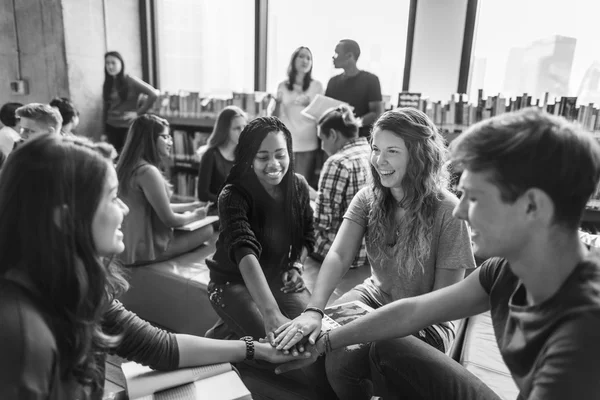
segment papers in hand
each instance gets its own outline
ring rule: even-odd
[[[229,363],[224,363],[192,368],[184,368],[172,371],[156,371],[134,362],[128,362],[121,365],[127,384],[127,392],[130,400],[185,400],[208,399],[228,400],[251,399],[251,395],[237,374]]]
[[[327,307],[324,311],[325,315],[322,321],[322,331],[328,331],[348,323],[374,310],[367,305],[359,301],[352,301]]]
[[[211,224],[219,220],[219,216],[206,216],[205,218],[198,220],[192,222],[182,226],[174,228],[177,230],[189,231],[193,231],[207,225]]]
[[[346,105],[353,109],[347,103],[322,95],[317,94],[312,101],[306,108],[301,111],[302,114],[311,119],[318,121],[325,112],[332,108],[337,107],[341,105]]]

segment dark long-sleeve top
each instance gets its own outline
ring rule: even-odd
[[[206,150],[202,157],[199,167],[198,176],[197,196],[199,201],[210,201],[217,204],[219,191],[224,183],[234,163],[223,156],[217,147]]]
[[[57,400],[72,399],[102,399],[101,390],[91,394],[86,394],[86,390],[72,378],[64,380],[61,374],[61,359],[53,326],[54,317],[49,312],[32,285],[3,278],[0,281],[0,368],[0,400],[31,399]],[[175,336],[152,326],[124,308],[119,301],[115,300],[108,306],[104,315],[103,326],[105,333],[123,333],[123,340],[113,352],[124,358],[135,361],[159,370],[168,370],[177,368],[179,363],[179,350]],[[99,368],[104,369],[104,356],[99,359]]]
[[[219,216],[221,227],[219,237],[216,244],[216,251],[212,259],[207,259],[211,280],[217,283],[236,282],[244,282],[239,268],[239,262],[248,254],[255,255],[263,270],[278,268],[284,271],[290,269],[295,260],[290,260],[291,236],[291,227],[286,226],[283,202],[277,202],[269,195],[252,172],[238,183],[227,184],[220,193],[218,203]],[[303,245],[311,254],[314,246],[313,210],[310,206],[308,183],[301,175],[296,174],[294,182],[296,186],[296,193],[300,206],[300,214],[304,222]]]

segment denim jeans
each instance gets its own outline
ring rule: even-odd
[[[340,399],[370,399],[372,395],[376,394],[372,378],[373,374],[370,356],[374,344],[366,343],[346,347],[327,354],[325,364],[328,379],[334,391]],[[446,350],[444,342],[437,330],[431,326],[409,337],[394,340],[400,349],[413,343],[418,343],[425,351],[437,356],[452,360],[444,354]],[[375,309],[384,306],[373,292],[374,288],[361,284],[351,290],[336,301],[337,304],[352,301],[359,300]],[[402,355],[401,351],[390,349],[391,353]],[[398,360],[399,370],[403,364]],[[420,369],[416,363],[413,368]],[[427,370],[427,365],[423,365],[423,369]],[[389,361],[384,356],[383,361]],[[385,372],[390,372],[388,367]],[[381,382],[385,385],[387,381]],[[393,364],[393,359],[389,364]]]
[[[248,335],[252,336],[257,340],[266,336],[263,319],[258,307],[244,283],[233,283],[217,284],[211,281],[208,286],[208,293],[211,304],[218,315],[238,337]],[[310,298],[310,292],[306,289],[297,293],[285,293],[280,290],[283,285],[280,271],[271,270],[264,271],[272,293],[283,315],[290,319],[299,316],[305,308]],[[314,399],[335,399],[335,396],[327,380],[325,372],[324,362],[321,357],[317,362],[307,367],[282,375],[314,389]],[[262,361],[245,362],[251,367],[272,372],[276,366]],[[274,380],[278,378],[274,374]]]

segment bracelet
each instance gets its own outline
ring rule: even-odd
[[[291,268],[296,269],[299,273],[301,276],[304,270],[304,265],[298,261],[297,261],[292,264]]]
[[[332,350],[330,339],[329,337],[330,331],[326,331],[328,332],[321,333],[321,334],[317,339],[317,341],[323,339],[324,345],[325,345],[324,352],[319,354],[319,357],[331,352]]]
[[[246,355],[245,360],[252,360],[254,357],[255,350],[254,345],[254,340],[252,336],[245,336],[240,338],[240,340],[244,341],[246,345]]]
[[[325,315],[325,314],[323,310],[319,308],[315,307],[306,307],[303,313],[305,313],[308,311],[312,311],[316,312],[320,314],[323,319]]]

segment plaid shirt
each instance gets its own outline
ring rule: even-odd
[[[371,174],[369,158],[371,150],[366,138],[362,137],[351,140],[347,143],[336,153],[327,158],[324,164],[320,175],[314,216],[316,241],[314,254],[324,258],[328,252],[339,229],[346,211],[355,194],[368,183]],[[352,265],[353,268],[368,264],[364,237],[359,252]]]

